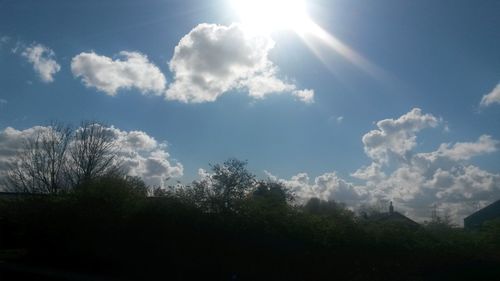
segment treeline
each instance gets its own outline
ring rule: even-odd
[[[53,125],[37,131],[32,138],[26,140],[16,159],[11,165],[4,185],[16,195],[0,199],[0,279],[2,279],[2,264],[19,263],[30,266],[62,269],[70,272],[91,273],[126,280],[187,280],[192,279],[245,280],[498,280],[500,273],[500,222],[491,222],[475,233],[452,227],[446,220],[437,220],[418,227],[391,221],[382,222],[372,219],[378,215],[368,208],[359,216],[339,202],[312,199],[301,205],[281,183],[259,179],[246,169],[246,162],[235,159],[213,165],[205,177],[188,185],[176,184],[167,188],[147,186],[140,178],[126,176],[115,154],[119,150],[107,126],[94,122],[84,122],[76,129],[60,125]]]
[[[489,223],[481,231],[468,232],[437,221],[415,228],[404,224],[369,220],[371,216],[358,216],[340,203],[312,199],[302,206],[296,203],[293,196],[280,183],[258,179],[246,169],[246,162],[231,159],[221,164],[212,165],[210,173],[203,179],[186,186],[178,184],[165,189],[147,187],[141,180],[114,173],[103,174],[81,182],[65,192],[26,195],[0,201],[1,249],[19,249],[21,254],[12,262],[63,269],[67,271],[90,273],[126,280],[189,280],[193,279],[240,280],[497,280],[500,272],[500,223]]]

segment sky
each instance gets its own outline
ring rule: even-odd
[[[500,1],[426,0],[421,1],[399,0],[362,1],[334,0],[285,1],[205,0],[100,0],[74,1],[0,0],[0,177],[4,176],[7,165],[21,148],[20,143],[56,120],[77,126],[82,120],[97,120],[106,124],[122,147],[120,157],[124,159],[129,174],[143,177],[148,184],[168,186],[167,177],[187,183],[206,175],[210,163],[219,163],[231,157],[249,161],[248,168],[259,176],[281,181],[303,200],[311,197],[346,202],[350,207],[392,200],[397,210],[417,220],[428,219],[434,206],[460,224],[464,216],[500,198],[500,30]]]

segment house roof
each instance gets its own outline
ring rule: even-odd
[[[500,200],[497,200],[497,201],[479,210],[465,218],[464,220],[468,220],[480,219],[485,216],[490,217],[491,215],[495,215],[500,216]]]
[[[383,213],[376,215],[371,218],[373,221],[380,222],[395,222],[407,224],[407,225],[418,226],[419,224],[411,219],[400,213],[396,211],[392,211],[394,212]]]

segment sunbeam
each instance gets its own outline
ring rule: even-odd
[[[354,65],[371,76],[379,80],[386,76],[383,70],[324,29],[313,20],[307,12],[307,8],[304,1],[300,0],[231,0],[232,7],[236,12],[240,20],[243,27],[249,32],[255,34],[269,34],[281,30],[290,30],[298,34],[309,48],[323,64],[327,65],[327,56],[330,54],[322,52],[321,47],[325,45],[328,49],[337,53]]]
[[[311,19],[309,19],[304,29],[297,33],[302,39],[313,53],[327,66],[326,58],[327,54],[322,53],[320,49],[321,45],[327,46],[329,49],[334,51],[363,71],[373,77],[379,79],[384,79],[388,77],[385,71],[376,65],[344,43],[339,39],[325,30]]]

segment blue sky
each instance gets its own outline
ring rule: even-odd
[[[139,131],[156,140],[168,156],[163,160],[182,165],[182,172],[174,174],[185,182],[198,178],[198,169],[231,157],[249,160],[250,169],[262,176],[268,175],[284,182],[301,194],[356,203],[385,199],[395,201],[410,215],[425,217],[419,210],[435,203],[457,215],[471,210],[457,207],[454,192],[473,194],[463,200],[484,204],[500,198],[500,156],[498,152],[500,136],[500,63],[500,2],[495,0],[475,1],[418,1],[384,0],[380,1],[310,0],[305,5],[310,20],[365,59],[363,63],[356,63],[312,34],[301,36],[293,29],[279,30],[234,40],[230,37],[248,33],[239,25],[241,18],[229,0],[61,1],[3,1],[0,6],[0,129],[13,128],[19,132],[56,120],[75,124],[86,119],[101,120],[123,132]],[[449,160],[430,171],[416,171],[417,159],[433,152]],[[439,192],[428,195],[427,191],[442,171],[448,171],[450,184],[441,183]],[[380,166],[379,175],[368,178],[353,175],[370,165]],[[369,143],[372,130],[377,130],[384,135],[383,144]],[[225,37],[212,45],[203,45],[210,35],[221,34]],[[392,118],[391,129],[377,127],[377,121]],[[426,177],[413,181],[400,175],[404,171]],[[207,46],[224,46],[223,56]],[[255,58],[250,69],[240,60]],[[449,144],[449,149],[438,152],[441,144]],[[200,77],[206,80],[203,85],[192,82]],[[415,142],[399,150],[394,148],[409,142]],[[47,66],[47,58],[58,65]],[[302,173],[306,173],[310,180],[305,183]],[[191,47],[183,38],[196,42]],[[119,78],[131,74],[125,83]],[[42,54],[34,56],[37,46]],[[106,79],[118,79],[109,85]],[[256,82],[262,80],[268,89]],[[472,167],[479,169],[471,176]]]

